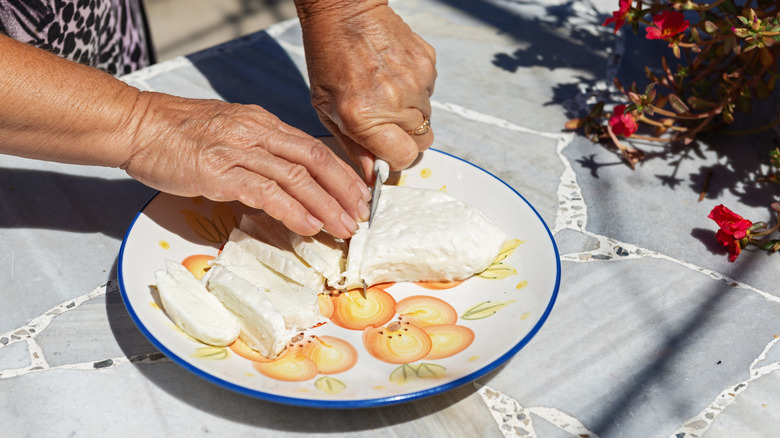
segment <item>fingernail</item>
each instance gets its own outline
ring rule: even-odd
[[[358,185],[362,193],[364,201],[368,202],[371,198],[371,194],[367,186],[361,182]]]
[[[323,222],[322,222],[312,215],[310,214],[308,215],[307,216],[307,221],[314,227],[318,230],[322,230],[324,225]]]
[[[368,220],[370,216],[370,210],[366,201],[360,200],[358,206],[358,208],[359,218],[364,221]]]
[[[351,234],[355,233],[358,227],[357,223],[356,222],[350,215],[345,212],[343,212],[341,216],[341,219],[342,223],[345,227]]]

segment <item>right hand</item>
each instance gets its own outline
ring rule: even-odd
[[[375,156],[389,163],[392,170],[401,170],[411,165],[420,153],[432,145],[434,138],[433,128],[421,136],[408,134],[423,123],[423,114],[431,116],[431,98],[437,74],[435,50],[409,27],[387,4],[386,0],[297,0],[311,88],[313,104],[322,122],[340,142],[350,157],[356,162],[368,181],[374,181],[373,166]]]
[[[302,235],[314,235],[322,229],[339,238],[348,238],[357,230],[356,220],[368,220],[369,189],[352,168],[341,160],[322,142],[284,123],[271,113],[255,105],[230,104],[222,101],[186,99],[163,94],[145,92],[140,95],[134,119],[135,127],[130,156],[121,166],[130,176],[155,189],[181,196],[202,196],[215,201],[239,201],[248,206],[263,210],[286,225],[292,231]]]

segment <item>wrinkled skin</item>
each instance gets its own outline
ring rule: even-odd
[[[277,117],[258,106],[177,97],[160,93],[143,92],[95,69],[75,63],[0,35],[0,103],[0,153],[60,162],[118,167],[151,188],[183,196],[201,196],[218,201],[237,201],[264,210],[300,235],[312,235],[324,229],[337,237],[348,238],[357,230],[356,221],[368,219],[370,193],[363,179],[318,140],[280,121]],[[423,122],[423,113],[430,115],[430,99],[436,74],[434,51],[383,2],[368,0],[297,0],[312,87],[312,101],[322,120],[358,164],[366,179],[372,181],[374,156],[384,158],[396,170],[409,166],[433,141],[433,130],[423,135],[408,135]]]
[[[387,160],[392,170],[400,170],[412,164],[420,152],[431,146],[434,138],[432,129],[422,136],[407,134],[423,123],[423,114],[431,115],[430,97],[433,92],[436,77],[434,49],[418,35],[383,1],[360,0],[356,1],[297,0],[298,11],[302,27],[308,70],[312,91],[312,101],[322,122],[338,139],[369,181],[373,181],[373,162],[375,156]]]
[[[275,116],[258,106],[230,104],[221,101],[184,99],[157,93],[143,93],[140,100],[148,103],[139,123],[140,128],[135,138],[134,154],[121,166],[132,177],[150,186],[169,193],[184,196],[202,195],[217,201],[239,200],[246,205],[263,210],[300,234],[311,235],[323,228],[332,234],[344,238],[351,236],[357,228],[355,219],[365,219],[368,215],[367,200],[369,193],[357,174],[320,141],[282,122]]]

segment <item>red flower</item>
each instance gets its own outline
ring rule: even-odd
[[[614,108],[614,114],[609,120],[609,124],[614,134],[629,137],[639,128],[633,115],[629,114],[624,114],[627,105],[619,105]]]
[[[715,207],[710,213],[708,217],[716,222],[720,228],[715,236],[722,245],[727,248],[729,255],[729,260],[734,262],[741,252],[741,245],[740,240],[747,237],[748,229],[753,225],[752,222],[733,212],[721,204]]]
[[[739,241],[735,239],[730,235],[726,233],[722,230],[718,230],[716,237],[719,243],[726,248],[729,254],[729,259],[732,263],[735,261],[741,252],[741,245]]]
[[[602,25],[603,26],[607,26],[613,23],[615,24],[614,34],[615,32],[616,34],[619,30],[625,23],[631,4],[632,0],[619,0],[619,10],[612,13],[612,17],[606,19]]]
[[[647,35],[646,36],[647,39],[668,39],[679,33],[685,31],[689,26],[689,21],[685,19],[683,14],[679,12],[670,10],[666,10],[661,13],[653,17],[654,27],[651,26],[646,28]]]

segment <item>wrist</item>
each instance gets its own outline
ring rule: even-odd
[[[117,131],[120,138],[117,143],[124,146],[120,149],[124,152],[119,163],[116,167],[126,170],[129,165],[131,160],[143,150],[143,143],[141,140],[144,136],[143,132],[144,126],[149,124],[149,117],[152,105],[152,93],[144,91],[139,91],[129,110],[129,115],[126,119],[126,125]]]
[[[297,14],[303,28],[312,21],[321,19],[334,20],[338,20],[359,15],[374,8],[388,5],[388,0],[295,0]]]

